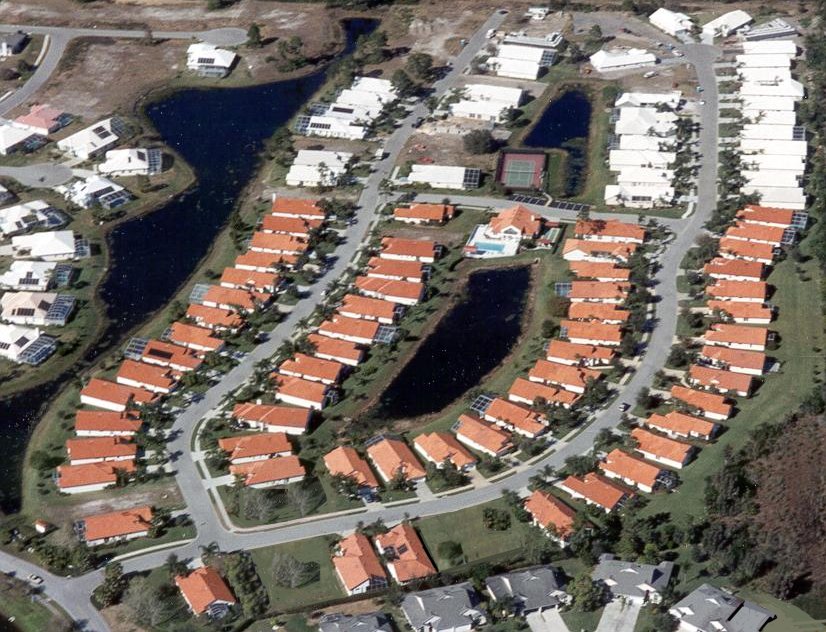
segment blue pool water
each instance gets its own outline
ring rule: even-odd
[[[474,246],[478,249],[490,252],[495,252],[499,253],[503,252],[505,248],[503,244],[486,242],[474,242]]]

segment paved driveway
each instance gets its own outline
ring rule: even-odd
[[[532,632],[571,632],[568,628],[557,609],[553,609],[540,613],[532,613],[526,616],[526,620]]]
[[[595,632],[633,632],[641,609],[641,604],[637,603],[625,602],[619,599],[615,599],[606,606],[597,628]]]

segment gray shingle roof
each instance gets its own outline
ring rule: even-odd
[[[636,598],[645,598],[648,591],[642,586],[647,586],[659,594],[668,585],[673,569],[673,562],[662,562],[658,565],[642,564],[617,560],[610,554],[603,554],[593,574],[593,580],[602,581],[607,584],[612,595]]]
[[[474,625],[483,625],[487,619],[486,613],[478,604],[478,596],[473,588],[468,582],[407,594],[402,602],[401,607],[411,626],[416,630],[426,628],[432,632],[436,632]]]
[[[561,604],[566,596],[562,589],[564,583],[561,574],[551,566],[541,566],[490,577],[486,579],[486,587],[491,594],[497,601],[509,597],[513,598],[520,614],[526,614],[543,609],[555,607]]]
[[[393,632],[392,626],[387,615],[381,612],[375,612],[357,615],[351,615],[336,613],[327,614],[320,619],[319,624],[319,632]]]
[[[759,632],[775,615],[771,612],[752,602],[747,601],[707,584],[703,584],[670,609],[671,614],[702,632]]]

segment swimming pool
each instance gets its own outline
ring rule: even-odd
[[[504,244],[499,243],[483,242],[474,242],[473,245],[477,249],[490,252],[502,253],[505,248]]]

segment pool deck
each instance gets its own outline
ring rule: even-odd
[[[470,258],[485,259],[515,256],[518,253],[520,241],[490,238],[484,234],[487,224],[479,224],[475,228],[467,242],[465,248],[465,256]]]

